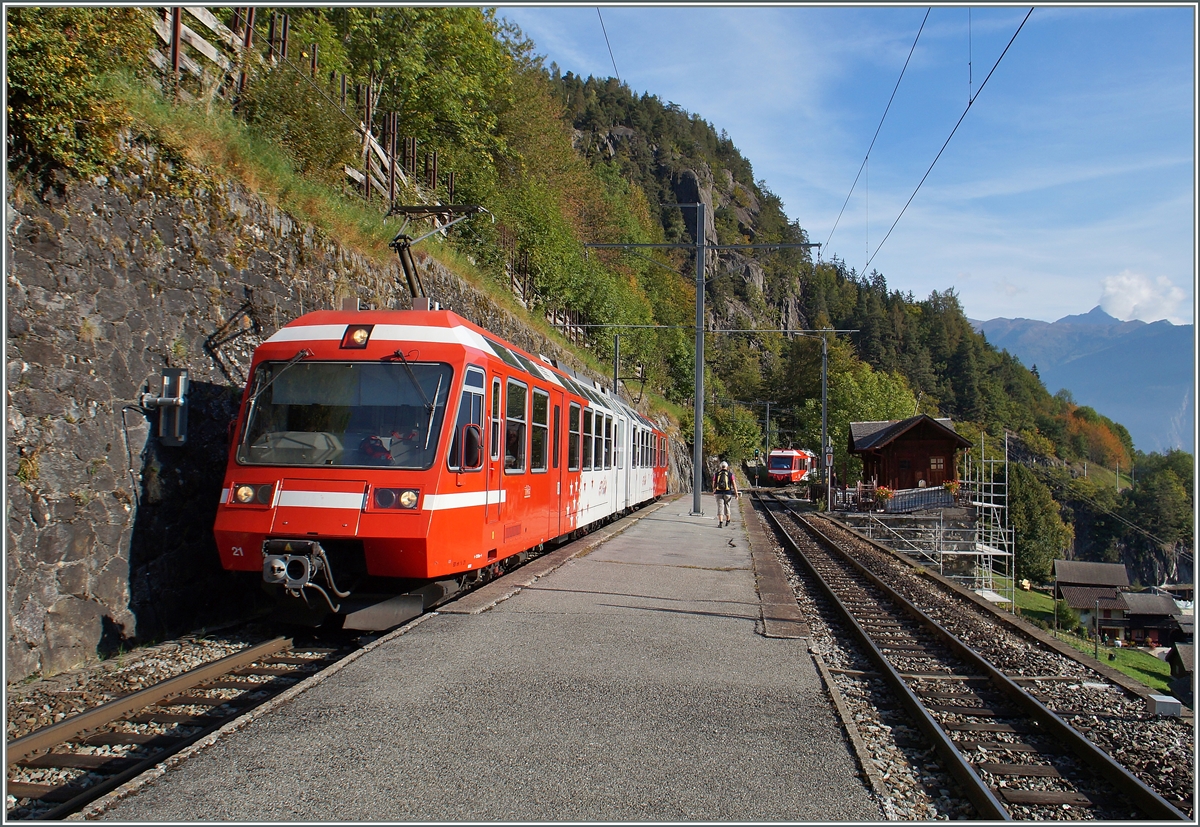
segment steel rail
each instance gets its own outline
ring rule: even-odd
[[[281,636],[204,665],[147,688],[102,705],[10,742],[7,746],[8,764],[13,764],[31,755],[70,741],[79,736],[171,696],[291,647],[294,641]],[[177,738],[175,743],[162,747],[146,758],[78,792],[51,809],[28,820],[59,820],[143,773],[204,737],[229,721],[268,700],[264,699],[242,705],[234,715],[218,718],[191,735]],[[64,791],[71,791],[69,783],[63,786]]]
[[[769,518],[785,541],[814,577],[827,598],[834,604],[850,627],[856,639],[879,669],[885,681],[921,730],[928,737],[950,773],[961,786],[966,796],[984,818],[1006,821],[1012,820],[1010,814],[971,765],[959,751],[937,721],[922,703],[829,584],[818,573],[813,563],[788,533],[774,512],[765,506],[765,501],[760,493],[754,492],[755,499],[764,504],[763,511]]]
[[[943,640],[953,652],[978,670],[1023,712],[1045,729],[1049,737],[1056,738],[1138,807],[1150,818],[1171,820],[1190,821],[1188,817],[1043,704],[911,602],[893,589],[878,576],[845,552],[826,534],[802,516],[795,516],[874,585],[890,597],[906,613]],[[793,542],[793,546],[808,566],[809,561]],[[774,523],[781,527],[776,515],[770,514]],[[822,580],[822,588],[830,589]],[[961,756],[956,747],[950,747]]]
[[[290,638],[280,637],[246,649],[184,673],[152,686],[106,703],[9,742],[6,746],[6,758],[10,764],[66,741],[186,689],[289,647],[293,643]]]
[[[942,638],[954,652],[986,675],[993,685],[1038,723],[1047,727],[1049,736],[1058,738],[1077,756],[1085,761],[1101,776],[1112,783],[1150,818],[1188,821],[1192,820],[1171,804],[1085,736],[939,623],[906,598],[893,589],[863,564],[841,551],[837,543],[808,520],[798,517],[857,570],[895,601],[905,612]]]

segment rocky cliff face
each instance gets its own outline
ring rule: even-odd
[[[211,531],[228,449],[227,427],[235,415],[253,348],[276,329],[307,310],[337,307],[348,296],[375,307],[410,307],[398,266],[364,257],[232,184],[219,182],[163,158],[148,147],[131,145],[128,168],[88,182],[64,181],[57,191],[37,195],[19,187],[7,193],[7,349],[6,652],[9,681],[63,669],[135,641],[215,623],[253,609],[259,592],[220,569]],[[447,307],[530,351],[577,363],[573,357],[430,258],[417,254],[428,292]],[[181,447],[165,447],[156,436],[157,413],[140,406],[141,393],[159,394],[164,367],[186,367],[190,375],[188,441]]]
[[[721,169],[716,174],[704,160],[688,159],[658,146],[636,128],[620,124],[596,131],[573,129],[573,145],[582,155],[610,160],[622,158],[629,164],[650,169],[677,203],[704,203],[704,237],[710,244],[718,241],[717,216],[719,210],[729,212],[738,235],[748,244],[758,241],[762,206],[754,189],[736,180],[729,169]],[[803,328],[809,326],[801,310],[800,283],[794,274],[786,284],[769,287],[766,273],[758,261],[740,251],[724,250],[717,256],[708,256],[706,269],[710,277],[729,276],[736,288],[732,290],[715,290],[713,281],[708,285],[711,300],[706,309],[708,319],[715,327],[732,326],[740,320],[756,327],[770,328],[779,327]],[[684,209],[684,220],[687,236],[694,239],[696,230],[694,212]],[[724,243],[744,243],[726,239]]]

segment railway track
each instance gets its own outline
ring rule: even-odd
[[[81,809],[259,705],[269,701],[302,680],[334,664],[359,647],[361,640],[354,638],[337,647],[297,645],[292,638],[276,637],[181,673],[137,691],[14,738],[7,743],[8,820],[60,819]],[[547,549],[542,547],[510,557],[503,566],[454,588],[435,582],[429,591],[416,593],[426,613],[466,597],[498,576],[510,573],[543,555]],[[605,520],[569,534],[572,541],[598,530],[613,520]]]
[[[1031,693],[874,572],[839,549],[837,543],[811,521],[790,512],[780,521],[776,508],[763,508],[794,556],[815,577],[905,711],[936,750],[940,761],[981,817],[992,819],[1062,819],[1066,810],[1101,819],[1191,820],[1181,811],[1056,714]]]
[[[42,728],[7,743],[7,795],[17,801],[7,814],[9,820],[35,819],[54,820],[70,815],[240,716],[342,658],[352,649],[297,646],[291,638],[277,637]]]

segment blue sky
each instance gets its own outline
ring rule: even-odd
[[[812,239],[859,271],[879,269],[892,287],[921,297],[953,286],[970,318],[1021,317],[1050,321],[1100,305],[1117,318],[1192,323],[1195,298],[1195,7],[1036,7],[981,93],[980,87],[1029,10],[1028,6],[933,7],[859,183],[838,219],[928,6],[600,6],[611,54],[595,6],[500,7],[497,14],[519,25],[546,59],[575,74],[609,77],[615,73],[637,94],[648,92],[704,118],[728,136]],[[886,242],[879,246],[966,107],[973,90],[979,97]]]

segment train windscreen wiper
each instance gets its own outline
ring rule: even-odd
[[[281,367],[278,371],[274,373],[270,379],[253,393],[248,403],[252,405],[273,382],[285,371],[296,364],[303,359],[313,354],[307,349],[301,349],[297,354]]]

